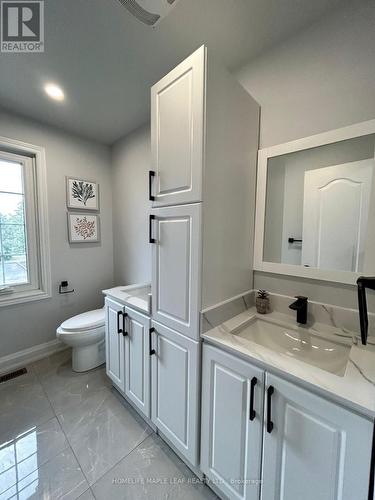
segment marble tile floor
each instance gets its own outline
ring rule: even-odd
[[[0,500],[53,499],[81,500],[134,499],[154,499],[199,500],[217,498],[209,488],[200,482],[194,475],[161,439],[156,435],[130,406],[112,389],[103,367],[83,374],[74,373],[71,369],[71,351],[67,350],[26,367],[29,373],[17,378],[0,384]]]

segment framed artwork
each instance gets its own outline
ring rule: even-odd
[[[93,215],[82,213],[67,213],[68,221],[68,227],[69,243],[85,243],[100,242],[100,224],[99,215]]]
[[[70,177],[66,177],[66,185],[67,207],[71,209],[88,210],[99,210],[99,185],[95,182]]]

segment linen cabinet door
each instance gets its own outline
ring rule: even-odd
[[[105,327],[106,335],[106,372],[108,376],[121,391],[125,391],[125,358],[124,347],[125,343],[124,336],[125,318],[124,314],[125,308],[124,306],[108,298],[105,299],[106,319],[106,323]]]
[[[133,403],[146,417],[150,418],[150,407],[151,403],[150,396],[150,367],[151,363],[150,356],[149,331],[150,327],[150,318],[126,306],[125,310],[127,317],[127,328],[125,340],[125,394]]]
[[[205,49],[203,45],[151,88],[151,144],[153,165],[154,170],[150,172],[150,198],[153,202],[153,207],[202,201],[202,186],[203,144],[204,131]]]
[[[286,499],[291,500],[368,500],[373,425],[371,421],[273,375],[266,374],[266,395],[262,500]]]
[[[152,420],[164,437],[194,466],[198,466],[198,416],[200,387],[199,386],[199,343],[191,340],[164,326],[152,321],[153,330],[151,340],[151,347],[155,352],[152,356]]]
[[[169,207],[152,210],[150,222],[153,243],[152,256],[152,315],[153,319],[195,340],[199,338],[200,283],[201,237],[201,204],[196,204],[173,207]]]
[[[263,416],[263,386],[264,371],[214,347],[204,344],[203,349],[202,401],[201,440],[201,468],[209,480],[226,496],[231,499],[259,500],[261,472],[261,455]]]

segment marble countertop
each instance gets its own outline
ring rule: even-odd
[[[120,286],[105,290],[102,291],[103,294],[123,304],[130,306],[139,311],[148,315],[151,315],[151,287],[149,283],[144,284],[138,284],[126,286]]]
[[[251,308],[206,332],[202,336],[205,341],[224,349],[232,354],[236,354],[268,371],[297,383],[314,392],[373,419],[375,418],[375,339],[369,339],[369,345],[355,344],[355,340],[348,335],[344,336],[341,329],[321,324],[316,324],[310,329],[311,333],[317,332],[321,335],[331,339],[337,335],[337,342],[342,342],[350,345],[350,354],[346,369],[343,376],[336,375],[286,355],[274,351],[247,339],[240,337],[235,333],[251,319],[257,316],[255,308]],[[267,319],[281,322],[295,328],[290,322],[290,317],[278,312],[267,314]]]

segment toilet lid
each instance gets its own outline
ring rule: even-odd
[[[97,309],[80,314],[68,319],[61,324],[61,328],[67,331],[76,331],[94,329],[105,325],[105,309]]]

